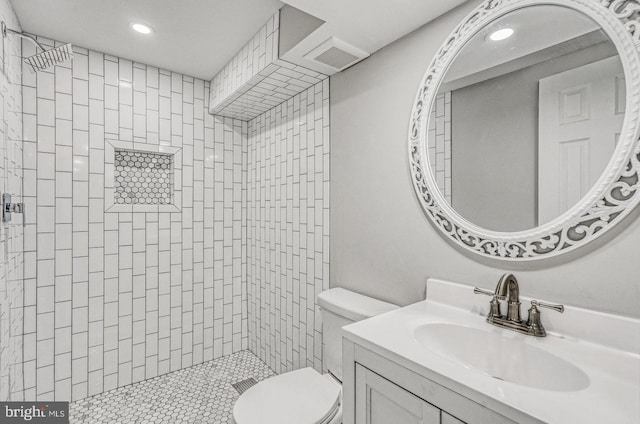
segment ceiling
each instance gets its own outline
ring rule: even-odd
[[[282,0],[288,4],[327,22],[333,36],[343,40],[371,54],[388,44],[398,39],[452,9],[466,2],[466,0],[299,0]]]
[[[447,71],[444,83],[450,83],[468,76],[524,57],[599,29],[599,25],[581,12],[570,8],[552,5],[540,5],[516,10],[497,19],[482,29],[470,39]],[[511,28],[515,31],[511,37],[501,41],[490,41],[489,34],[500,28]],[[554,21],[562,22],[562,25],[549,25],[549,16],[554,16]],[[575,45],[576,50],[581,46]],[[537,59],[544,60],[544,56]]]
[[[283,3],[278,0],[25,0],[11,0],[24,31],[60,41],[95,50],[208,80],[219,71]],[[327,22],[324,30],[367,52],[372,53],[467,0],[321,0],[283,0],[287,3]],[[141,21],[155,28],[153,35],[143,36],[132,31],[128,25],[134,21]]]
[[[147,64],[209,80],[226,64],[255,33],[283,4],[278,0],[11,0],[15,11],[24,31]],[[144,36],[131,30],[128,25],[134,21],[140,21],[148,24],[156,30],[152,35]]]

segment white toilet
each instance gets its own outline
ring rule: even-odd
[[[342,374],[342,341],[341,328],[345,325],[377,315],[398,308],[398,306],[378,300],[340,288],[334,288],[318,294],[318,304],[322,310],[323,330],[323,353],[328,373],[323,375],[311,368],[306,368],[282,374],[262,381],[251,387],[238,398],[233,410],[233,419],[235,424],[340,424],[342,420],[341,388]]]

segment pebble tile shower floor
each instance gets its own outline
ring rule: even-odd
[[[249,351],[243,351],[225,357],[120,388],[95,396],[70,403],[70,424],[125,424],[140,423],[169,424],[214,424],[231,423],[231,416],[233,405],[239,395],[232,384],[251,377],[258,381],[276,374],[267,365]]]

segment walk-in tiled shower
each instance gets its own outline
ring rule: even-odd
[[[0,347],[0,400],[71,401],[71,422],[136,422],[133,417],[170,404],[169,422],[177,422],[189,401],[202,411],[201,422],[226,422],[237,393],[231,384],[250,378],[258,380],[278,372],[309,366],[322,370],[320,314],[314,297],[329,285],[329,146],[328,79],[317,73],[300,93],[253,118],[235,119],[209,113],[210,85],[208,81],[74,45],[72,59],[33,73],[21,60],[39,52],[29,40],[5,38],[4,78],[0,79],[0,98],[3,104],[2,192],[10,192],[25,205],[23,228],[20,215],[2,226],[0,273],[8,283],[0,289],[1,342]],[[0,15],[10,28],[21,29],[9,0],[1,0]],[[45,50],[65,43],[35,35]]]

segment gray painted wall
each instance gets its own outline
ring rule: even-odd
[[[483,259],[464,252],[443,239],[421,210],[410,182],[406,145],[409,117],[416,90],[424,71],[444,39],[479,2],[473,0],[374,54],[368,59],[333,77],[331,83],[331,285],[343,287],[402,305],[420,301],[424,295],[424,282],[427,277],[436,277],[493,289],[501,274],[508,270],[514,272],[520,281],[522,294],[546,300],[640,317],[640,281],[637,264],[640,241],[640,222],[637,211],[621,227],[602,237],[578,254],[570,254],[553,261],[548,260],[518,265]]]
[[[533,228],[536,220],[537,140],[537,81],[523,78],[523,70],[456,90],[452,92],[452,206],[467,220],[488,229],[499,231],[517,231]]]
[[[457,212],[468,220],[488,229],[500,231],[518,231],[532,228],[537,225],[537,174],[538,102],[539,80],[546,77],[575,68],[609,57],[617,52],[611,42],[597,45],[453,91],[452,98],[452,203]],[[483,206],[485,198],[497,199],[492,205]]]

